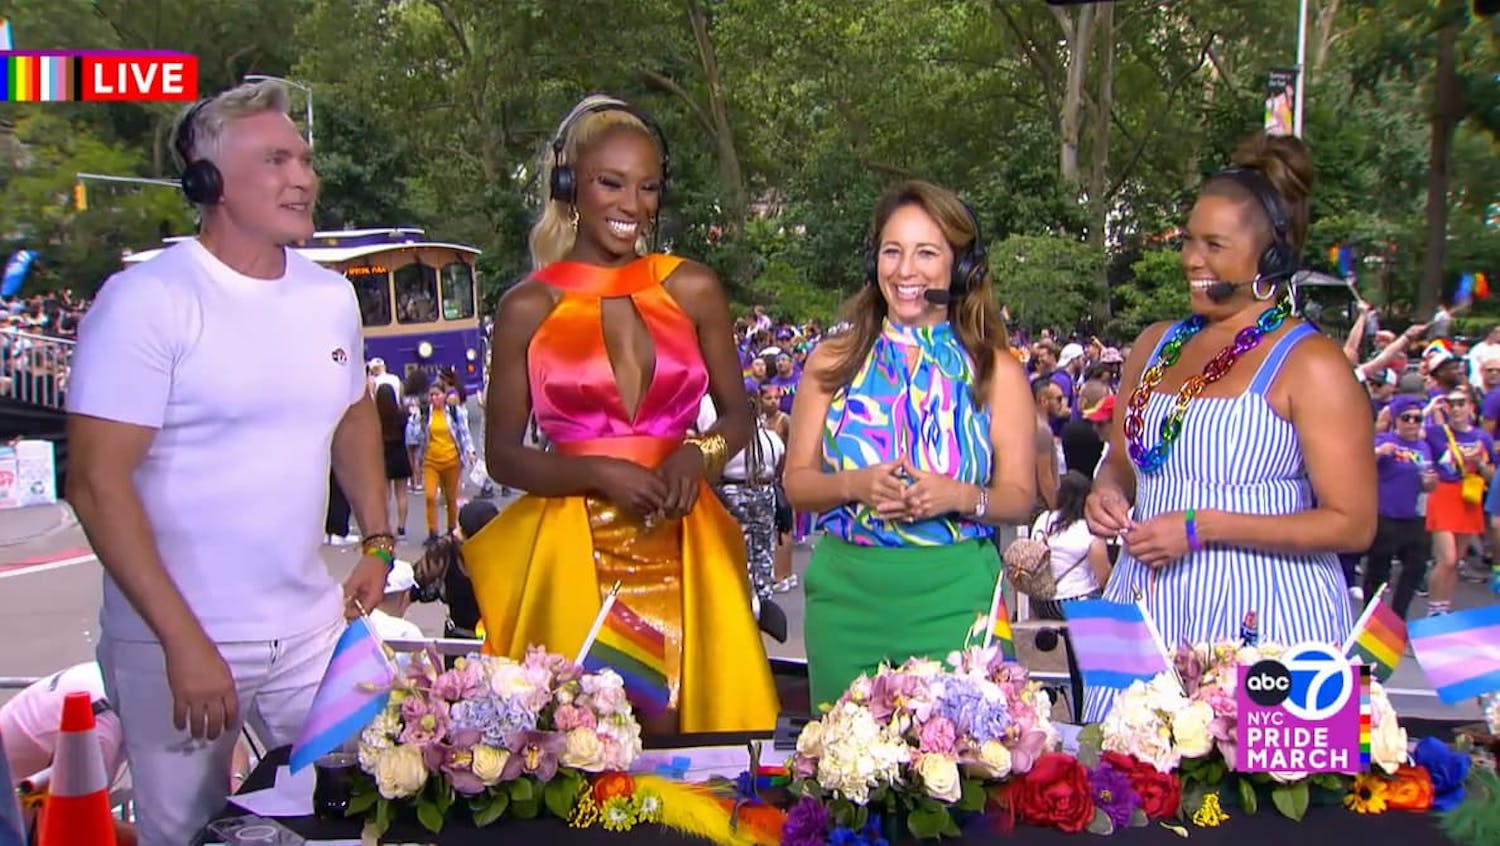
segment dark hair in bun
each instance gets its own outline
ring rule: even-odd
[[[1299,138],[1292,136],[1272,136],[1259,132],[1241,143],[1230,158],[1234,166],[1259,171],[1282,201],[1288,220],[1287,240],[1294,251],[1300,254],[1304,250],[1309,223],[1309,198],[1314,178],[1313,168],[1308,148]],[[1257,210],[1257,217],[1269,228],[1269,222],[1255,198],[1243,185],[1230,178],[1211,178],[1201,193],[1230,197],[1252,203]]]

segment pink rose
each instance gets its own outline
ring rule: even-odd
[[[937,753],[951,755],[954,751],[957,738],[956,728],[951,721],[944,717],[937,717],[927,722],[920,731],[920,748],[922,752]]]
[[[592,694],[592,706],[599,714],[609,714],[620,713],[625,707],[627,700],[623,687],[601,687]]]
[[[587,728],[592,729],[597,726],[597,719],[591,709],[569,704],[559,705],[555,713],[554,720],[558,731],[566,732],[578,728]]]
[[[604,737],[602,760],[604,769],[610,771],[625,771],[628,767],[629,763],[626,759],[624,747],[614,737]]]

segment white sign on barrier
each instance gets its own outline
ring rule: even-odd
[[[55,450],[53,442],[42,440],[21,440],[9,445],[0,445],[0,510],[57,503]]]

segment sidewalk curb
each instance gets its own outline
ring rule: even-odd
[[[0,548],[14,546],[38,540],[76,526],[78,521],[71,507],[64,500],[54,504],[44,505],[12,510],[0,511]],[[5,523],[10,522],[3,519],[7,514],[26,514],[28,519],[13,521],[19,523],[32,523],[31,517],[45,510],[53,511],[56,517],[50,521],[51,525],[44,529],[13,533],[5,531],[3,527]]]

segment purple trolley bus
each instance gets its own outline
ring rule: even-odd
[[[366,361],[378,357],[385,361],[388,371],[404,377],[419,369],[435,379],[439,371],[452,367],[472,395],[483,388],[484,346],[479,323],[475,261],[481,250],[460,244],[427,241],[423,230],[411,227],[318,232],[308,241],[295,247],[299,254],[347,277],[356,295],[362,316]],[[147,260],[161,251],[155,249],[130,254],[124,259],[127,264]]]

